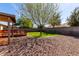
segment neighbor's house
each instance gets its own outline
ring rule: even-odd
[[[54,27],[71,27],[66,23],[62,23],[64,24],[56,25]],[[53,28],[53,26],[50,24],[45,25],[46,28]]]
[[[7,25],[0,24],[0,30],[5,30],[9,27]]]
[[[7,30],[8,29],[8,25],[0,24],[0,30]],[[10,28],[15,29],[18,27],[10,25]]]

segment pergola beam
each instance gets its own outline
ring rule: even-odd
[[[9,17],[1,16],[0,14],[0,21],[7,22],[14,22],[10,19],[7,18],[11,18]]]

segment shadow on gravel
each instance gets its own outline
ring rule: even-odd
[[[61,35],[73,37],[79,39],[79,36],[72,35],[60,34]]]

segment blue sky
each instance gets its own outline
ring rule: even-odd
[[[16,12],[12,5],[8,3],[0,3],[0,12],[8,13],[13,14],[17,15],[16,14]]]
[[[66,19],[76,7],[79,7],[79,3],[60,3],[60,9],[59,9],[61,13],[62,24],[63,23],[67,20]],[[17,18],[18,16],[15,9],[12,4],[8,3],[0,3],[0,12],[2,12],[12,14],[16,15]]]
[[[79,3],[62,3],[64,4],[60,4],[60,9],[59,9],[61,12],[61,18],[63,23],[66,22],[66,18],[70,16],[71,12],[77,7],[79,7]]]

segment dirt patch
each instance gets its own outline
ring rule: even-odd
[[[8,45],[8,38],[0,38],[0,46],[4,45]]]

